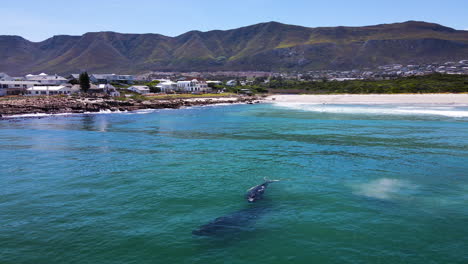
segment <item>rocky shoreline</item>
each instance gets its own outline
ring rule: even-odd
[[[139,100],[130,99],[126,100],[122,100],[99,98],[73,97],[52,97],[19,98],[0,100],[0,118],[4,118],[9,116],[29,114],[51,114],[74,113],[89,113],[107,111],[115,112],[122,111],[132,111],[144,109],[175,109],[183,107],[198,106],[218,104],[248,103],[247,104],[259,103],[259,99],[255,97],[236,97],[214,98],[200,98],[180,99],[158,100],[157,99]]]

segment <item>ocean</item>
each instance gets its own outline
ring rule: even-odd
[[[13,118],[0,121],[0,263],[331,263],[468,263],[468,107],[461,105],[330,105],[278,103],[274,104],[209,106],[181,109],[83,115],[62,115],[37,118]],[[244,196],[249,188],[263,182],[264,178],[282,180],[269,185],[262,200],[249,205]],[[217,220],[230,219],[234,226],[216,229],[208,236],[193,235],[193,230]]]

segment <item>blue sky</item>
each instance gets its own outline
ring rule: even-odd
[[[113,31],[127,33],[158,33],[170,36],[175,36],[191,30],[206,31],[216,29],[230,29],[262,22],[274,21],[311,27],[328,26],[358,26],[418,20],[432,22],[455,28],[468,30],[468,0],[356,0],[328,0],[324,1],[308,0],[188,0],[86,0],[72,1],[64,0],[1,0],[0,11],[2,15],[2,25],[0,29],[0,35],[19,35],[33,41],[41,41],[55,35],[80,35],[87,32],[106,31]]]

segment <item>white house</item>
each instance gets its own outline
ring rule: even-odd
[[[127,89],[134,92],[141,94],[147,94],[151,91],[150,90],[148,86],[147,86],[136,85],[132,86],[128,88]]]
[[[222,85],[222,82],[220,81],[208,81],[205,83],[209,84],[220,85]]]
[[[98,89],[103,91],[105,93],[113,97],[117,97],[120,96],[120,92],[118,92],[116,88],[110,84],[99,84],[98,87]]]
[[[231,86],[232,87],[237,85],[237,81],[235,80],[230,80],[226,82],[227,87],[228,86]]]
[[[28,88],[26,94],[26,95],[30,96],[51,95],[67,95],[71,94],[72,88],[68,86],[33,86],[35,87]]]
[[[0,81],[0,96],[9,95],[17,95],[25,93],[27,89],[39,84],[41,84],[37,82],[25,81]]]
[[[206,92],[210,90],[212,88],[208,87],[208,86],[206,82],[201,80],[194,79],[190,81],[178,81],[177,84],[178,90],[184,91],[187,92]]]
[[[42,85],[46,85],[50,86],[55,85],[60,85],[65,84],[69,81],[63,77],[56,75],[49,75],[45,73],[42,73],[38,75],[27,74],[25,77],[27,81],[32,81],[39,82],[41,86]]]
[[[177,83],[173,82],[169,80],[166,80],[166,81],[159,83],[156,87],[160,89],[162,93],[163,91],[164,93],[176,91],[178,88],[178,87]]]

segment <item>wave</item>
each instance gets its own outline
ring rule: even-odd
[[[159,111],[171,110],[200,108],[211,107],[221,107],[231,105],[245,104],[244,102],[236,103],[219,103],[204,105],[182,106],[180,108],[176,108],[146,109],[142,109],[131,111],[122,111],[116,110],[118,111],[112,111],[108,109],[106,110],[101,110],[98,112],[94,112],[72,113],[55,113],[51,114],[41,113],[37,113],[23,114],[3,116],[2,119],[12,118],[10,119],[19,118],[31,118],[46,117],[59,116],[82,115],[87,115],[110,114],[146,114],[153,113]]]
[[[73,113],[55,113],[51,114],[43,113],[20,114],[16,115],[3,116],[2,118],[30,118],[43,117],[62,116],[80,115],[101,114],[107,114],[126,113],[131,113],[128,111],[116,111],[106,110],[102,110],[98,112],[93,112]]]
[[[337,105],[293,103],[275,103],[276,106],[286,108],[305,111],[317,112],[321,113],[354,114],[402,115],[434,115],[452,117],[460,118],[464,117],[468,117],[468,108],[465,106],[422,106],[386,105]]]

